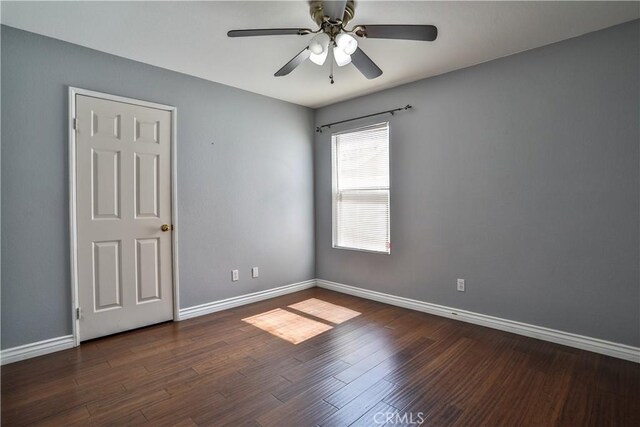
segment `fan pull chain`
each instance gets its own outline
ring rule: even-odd
[[[334,84],[334,79],[333,75],[334,63],[333,52],[333,48],[332,46],[332,51],[330,57],[330,73],[329,77],[331,85],[332,84]]]

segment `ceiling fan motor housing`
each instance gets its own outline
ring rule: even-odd
[[[347,0],[346,5],[342,19],[339,23],[337,22],[331,22],[325,14],[324,5],[322,0],[309,0],[310,10],[310,14],[312,19],[318,26],[322,27],[324,22],[328,21],[333,24],[338,23],[342,26],[346,26],[348,22],[352,20],[354,16],[355,10],[355,0]]]

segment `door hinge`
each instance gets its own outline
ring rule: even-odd
[[[78,307],[76,309],[76,319],[78,319],[78,321],[81,317],[81,309],[82,308]]]
[[[78,120],[77,118],[73,118],[73,129],[77,131],[78,129]]]

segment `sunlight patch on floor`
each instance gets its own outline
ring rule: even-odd
[[[332,326],[306,318],[279,308],[261,314],[243,319],[242,320],[276,336],[292,343],[297,344],[331,329]]]
[[[321,300],[315,298],[311,298],[301,302],[287,306],[289,307],[312,316],[337,324],[340,324],[361,314],[361,313],[350,309]]]

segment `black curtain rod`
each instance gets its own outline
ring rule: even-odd
[[[327,124],[316,127],[316,132],[322,132],[322,128],[329,128],[332,126],[344,123],[371,117],[385,114],[389,114],[394,115],[395,112],[407,110],[413,107],[410,105],[405,105],[407,106],[394,109],[381,112],[353,118]]]

